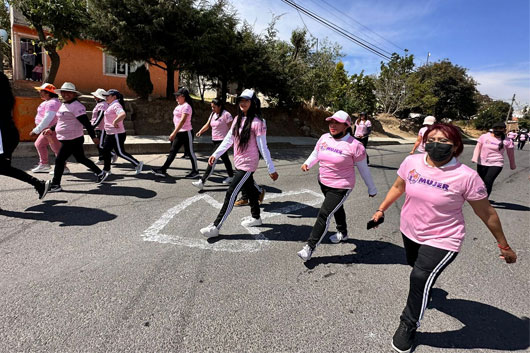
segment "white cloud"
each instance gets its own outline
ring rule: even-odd
[[[469,75],[473,77],[479,84],[477,89],[483,94],[487,94],[492,98],[506,101],[510,101],[514,93],[516,94],[516,101],[522,105],[526,105],[530,103],[530,70],[524,68],[519,70],[475,71],[470,71]]]

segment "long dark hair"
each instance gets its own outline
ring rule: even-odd
[[[181,94],[184,96],[185,100],[185,102],[189,104],[193,111],[193,100],[190,95],[188,90],[187,89]]]
[[[122,107],[124,110],[125,108],[125,104],[123,95],[118,91],[116,89],[116,91],[111,93],[112,96],[116,97],[119,103]]]
[[[2,72],[0,72],[0,97],[2,97],[3,103],[2,104],[5,108],[6,111],[11,112],[13,108],[15,103],[15,99],[12,90],[8,77]]]
[[[212,102],[214,105],[220,108],[220,111],[218,115],[218,118],[220,118],[225,110],[225,102],[220,99],[216,98],[217,99],[213,99]]]
[[[237,114],[238,118],[234,126],[232,133],[235,138],[239,138],[239,146],[242,151],[246,150],[251,133],[251,126],[252,120],[256,117],[261,120],[263,120],[260,115],[261,115],[261,105],[259,100],[254,93],[254,95],[250,100],[251,103],[246,115],[242,111],[239,106],[239,100],[238,103],[238,108]],[[246,119],[240,135],[239,131],[241,126],[241,121],[244,115]]]

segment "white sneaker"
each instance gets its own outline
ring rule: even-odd
[[[311,258],[313,251],[310,247],[309,245],[305,245],[302,250],[297,253],[298,256],[305,262],[311,259]]]
[[[118,159],[118,155],[116,154],[115,153],[112,157],[111,162],[112,164],[116,163],[117,159]]]
[[[330,236],[330,241],[335,244],[339,243],[339,242],[347,240],[348,236],[347,233],[345,236],[343,233],[339,232],[336,233]]]
[[[222,182],[224,184],[230,184],[232,182],[233,178],[234,177],[229,177],[225,178]]]
[[[49,164],[38,164],[37,166],[32,169],[31,168],[31,172],[36,173],[42,173],[49,172],[51,168],[50,168]]]
[[[262,225],[262,221],[261,218],[256,219],[252,217],[249,217],[249,218],[241,222],[241,225],[245,227],[249,227],[260,226]]]
[[[200,229],[201,234],[206,237],[208,238],[215,237],[219,235],[219,229],[215,226],[212,224],[204,228]]]
[[[190,183],[194,186],[200,190],[202,190],[204,185],[202,181],[202,180],[198,179],[200,180]]]
[[[135,174],[137,175],[141,173],[143,168],[144,163],[142,162],[138,162],[140,163],[136,166],[135,170]]]

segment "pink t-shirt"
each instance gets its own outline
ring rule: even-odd
[[[191,121],[192,117],[192,109],[190,105],[186,102],[181,105],[179,105],[174,109],[173,114],[173,121],[176,128],[180,122],[183,114],[187,114],[187,118],[185,122],[179,131],[179,132],[188,131],[192,130],[192,125]]]
[[[419,130],[418,135],[418,136],[422,138],[422,142],[420,144],[417,149],[417,151],[421,153],[425,152],[425,145],[423,142],[423,137],[428,128],[429,127],[423,127]]]
[[[266,135],[266,126],[265,122],[257,117],[255,117],[251,124],[251,131],[249,140],[245,150],[242,150],[239,145],[239,138],[234,137],[234,162],[236,169],[241,170],[255,172],[259,163],[259,151],[256,139],[257,136]],[[243,117],[239,131],[240,134],[247,118]],[[237,121],[238,117],[237,116],[234,120],[231,128],[233,129]]]
[[[58,140],[71,140],[75,139],[84,135],[83,126],[81,122],[76,118],[86,114],[86,107],[78,101],[76,100],[71,103],[62,103],[58,111],[56,117],[58,118],[55,130],[56,131]]]
[[[475,147],[473,161],[481,165],[486,166],[504,166],[504,154],[507,149],[514,149],[514,144],[511,139],[507,139],[503,140],[504,147],[499,151],[499,145],[501,140],[493,136],[489,132],[480,136]]]
[[[364,121],[360,120],[362,121],[359,121],[359,124],[355,123],[355,131],[354,136],[357,137],[361,137],[367,135],[368,133],[369,128],[372,126],[371,122],[368,120]]]
[[[233,119],[232,115],[226,110],[222,112],[220,118],[217,113],[213,113],[210,120],[210,125],[212,128],[212,141],[222,141],[230,129]]]
[[[487,193],[484,183],[475,171],[459,162],[454,158],[445,166],[438,168],[427,165],[426,160],[426,154],[410,155],[403,161],[397,173],[406,183],[406,199],[401,211],[400,230],[406,236],[417,243],[452,251],[459,251],[465,234],[465,224],[462,209],[464,201],[475,201],[487,198]]]
[[[123,121],[119,121],[117,129],[113,124],[114,120],[116,119],[118,115],[125,111],[121,105],[118,100],[114,100],[114,101],[110,103],[104,114],[104,128],[106,133],[113,135],[123,133],[125,132]]]
[[[320,167],[319,170],[319,181],[326,186],[339,189],[353,189],[355,184],[355,163],[366,158],[365,149],[361,143],[348,134],[339,140],[334,139],[328,132],[320,137],[315,147]]]
[[[108,104],[104,101],[100,101],[102,102],[97,103],[92,112],[92,115],[91,124],[94,124],[101,111],[105,112],[108,107]],[[104,119],[102,119],[99,124],[95,128],[95,130],[103,130],[104,126]]]
[[[35,125],[39,125],[44,118],[47,112],[49,111],[54,112],[56,113],[59,109],[62,103],[60,102],[58,98],[51,98],[51,99],[44,101],[38,106],[37,110],[37,114],[35,117]],[[48,126],[52,126],[56,124],[57,120],[57,115],[53,120]]]
[[[527,134],[520,134],[519,139],[519,141],[526,141],[527,137]]]
[[[507,137],[513,140],[517,137],[517,133],[513,132],[509,132],[507,135]]]

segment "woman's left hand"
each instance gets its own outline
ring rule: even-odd
[[[510,248],[506,249],[500,249],[501,253],[500,258],[503,258],[508,264],[516,262],[517,256],[515,252]]]
[[[117,119],[112,122],[114,123],[112,123],[115,128],[118,128],[119,121]]]
[[[276,172],[269,174],[270,178],[274,181],[276,181],[277,180],[279,176],[277,172]]]
[[[216,158],[214,156],[210,156],[208,160],[208,164],[211,166],[213,166],[213,165],[215,162]]]

